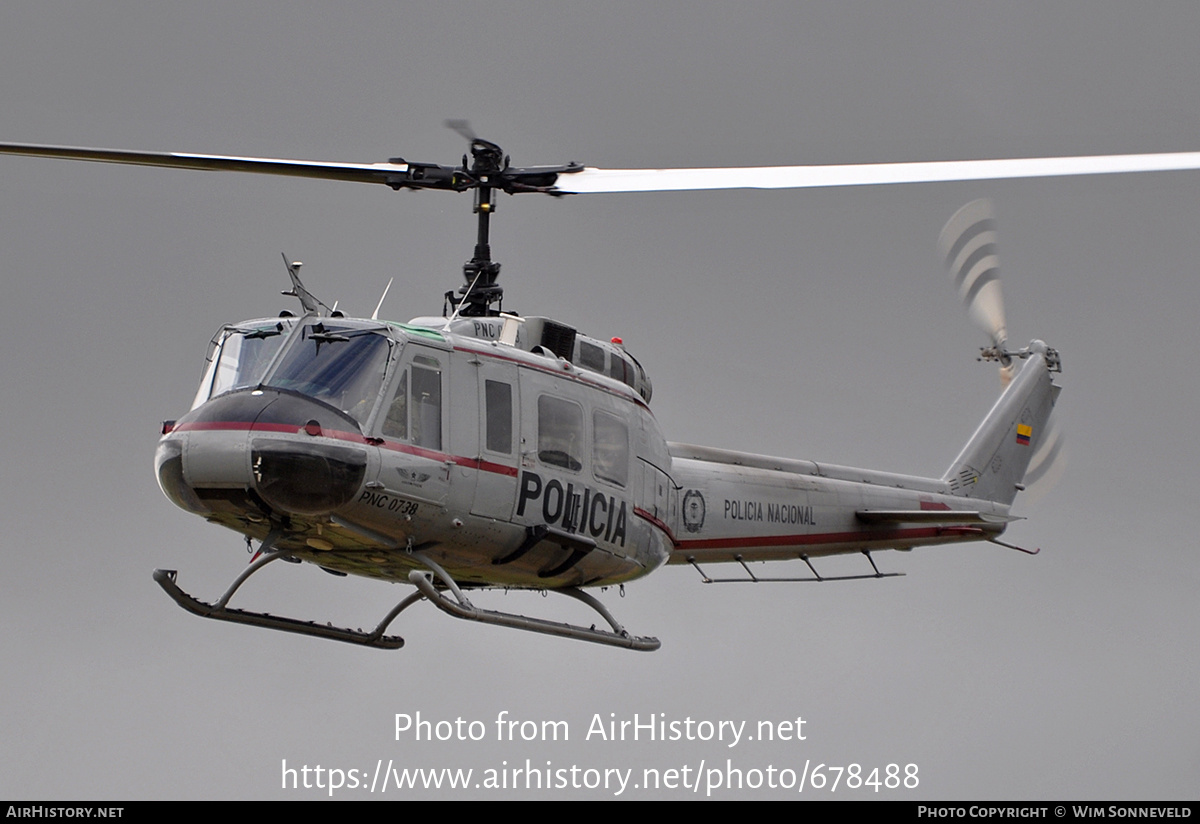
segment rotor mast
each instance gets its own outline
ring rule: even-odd
[[[509,159],[497,144],[478,138],[471,138],[470,150],[474,161],[468,172],[476,184],[473,210],[477,216],[477,238],[473,257],[463,265],[464,285],[458,289],[459,297],[455,297],[453,292],[446,292],[446,301],[464,316],[483,316],[499,313],[491,308],[491,304],[502,301],[503,289],[497,282],[501,264],[492,260],[489,238],[490,218],[495,209],[493,177],[508,168]],[[466,169],[468,159],[464,154],[462,166]]]

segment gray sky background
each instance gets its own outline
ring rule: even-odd
[[[962,313],[933,248],[941,224],[968,199],[995,199],[1011,340],[1042,337],[1061,351],[1070,464],[1063,480],[1008,532],[1009,541],[1045,549],[1035,559],[984,544],[881,554],[879,565],[906,578],[838,584],[704,587],[690,568],[668,568],[603,599],[633,631],[662,638],[659,653],[637,654],[454,621],[423,604],[394,627],[409,645],[390,653],[199,620],[175,607],[150,580],[153,567],[178,568],[185,589],[212,600],[246,561],[239,537],[175,509],[158,491],[151,465],[160,422],[187,411],[210,335],[222,323],[292,309],[279,252],[304,261],[308,287],[351,312],[369,314],[389,276],[397,279],[383,312],[398,319],[437,312],[474,240],[469,197],[333,183],[0,158],[0,185],[3,574],[0,578],[0,796],[69,799],[322,797],[280,789],[282,763],[372,771],[379,759],[410,767],[629,767],[846,765],[918,764],[920,787],[897,798],[1195,798],[1200,761],[1195,532],[1196,309],[1200,306],[1200,175],[1190,172],[1084,179],[910,185],[851,190],[502,199],[493,227],[509,309],[557,317],[595,336],[620,335],[652,374],[655,414],[671,440],[940,476],[998,392],[994,368],[973,362],[982,338]],[[463,116],[522,165],[579,161],[606,168],[868,162],[1200,150],[1200,11],[1193,2],[843,2],[489,3],[47,2],[0,6],[0,140],[354,161],[456,162],[465,144],[441,122]],[[372,624],[407,590],[284,565],[249,583],[240,605],[350,625]],[[595,713],[620,719],[807,720],[803,743],[606,742],[583,739]],[[420,712],[425,719],[486,721],[488,741],[427,743],[393,737],[393,714]],[[496,743],[493,720],[503,709],[515,719],[568,721],[570,742]],[[497,594],[478,602],[578,618],[566,600]],[[485,797],[611,797],[611,791],[521,792]],[[720,797],[796,796],[764,789]]]

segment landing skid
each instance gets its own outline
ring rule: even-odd
[[[611,626],[612,631],[551,621],[510,613],[479,609],[473,605],[454,581],[437,563],[418,551],[411,553],[432,571],[414,570],[408,580],[418,589],[398,604],[369,632],[228,607],[228,602],[240,586],[252,575],[274,560],[290,558],[288,550],[270,550],[279,536],[273,532],[263,543],[258,556],[235,579],[217,602],[209,604],[195,598],[176,585],[176,570],[155,569],[153,578],[177,604],[189,612],[201,617],[385,649],[400,649],[405,643],[403,637],[383,634],[395,618],[411,605],[425,598],[454,617],[545,634],[643,651],[654,651],[661,645],[657,638],[630,635],[597,599],[577,588],[550,590],[579,600],[594,609]],[[455,597],[450,598],[434,584],[434,578]]]
[[[382,634],[387,627],[402,610],[421,599],[420,593],[413,593],[387,615],[373,633],[267,614],[228,608],[225,604],[232,592],[242,581],[237,581],[215,605],[198,600],[180,588],[175,582],[177,574],[175,570],[155,569],[153,578],[176,603],[189,612],[202,617],[340,641],[384,649],[398,649],[404,646],[404,639],[399,636],[389,636]],[[278,558],[277,554],[273,556],[262,556],[256,564],[269,562]]]

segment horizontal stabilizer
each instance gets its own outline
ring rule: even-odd
[[[1022,518],[1005,515],[998,515],[976,511],[934,510],[860,510],[855,513],[857,518],[865,523],[971,524],[1002,525]]]

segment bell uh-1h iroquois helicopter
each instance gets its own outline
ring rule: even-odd
[[[999,544],[1035,451],[1052,447],[1048,423],[1058,388],[1051,378],[1061,369],[1057,352],[1038,339],[1015,351],[1008,346],[996,270],[993,222],[982,201],[969,204],[949,222],[939,244],[969,310],[992,338],[982,357],[999,363],[1006,388],[942,478],[923,478],[667,442],[650,411],[651,380],[619,341],[594,339],[550,318],[506,315],[489,244],[489,222],[497,193],[566,194],[738,188],[793,188],[1028,177],[1200,168],[1200,153],[827,166],[690,169],[604,170],[576,165],[516,168],[495,144],[468,134],[471,156],[455,167],[393,160],[369,164],[0,144],[0,153],[200,170],[236,171],[384,184],[394,189],[474,190],[479,235],[461,289],[445,293],[444,314],[403,323],[345,317],[321,303],[301,284],[298,262],[285,264],[304,313],[230,324],[217,332],[193,408],[165,426],[156,453],[157,481],[174,504],[261,543],[254,559],[214,604],[199,601],[178,588],[175,571],[155,570],[154,578],[179,605],[200,616],[384,648],[399,648],[404,640],[384,633],[399,613],[423,598],[456,617],[641,650],[657,649],[658,639],[629,634],[586,588],[622,585],[669,563],[694,565],[705,581],[823,580],[812,561],[826,555],[862,553],[871,571],[836,579],[883,577],[871,555],[874,551],[984,539]],[[278,559],[311,562],[336,575],[355,574],[416,586],[371,632],[234,609],[229,598],[249,576]],[[609,629],[478,608],[466,593],[479,588],[530,589],[568,594],[597,610]],[[778,559],[807,565],[805,577],[759,577],[747,564]],[[739,578],[712,578],[703,570],[712,563],[740,563]]]

